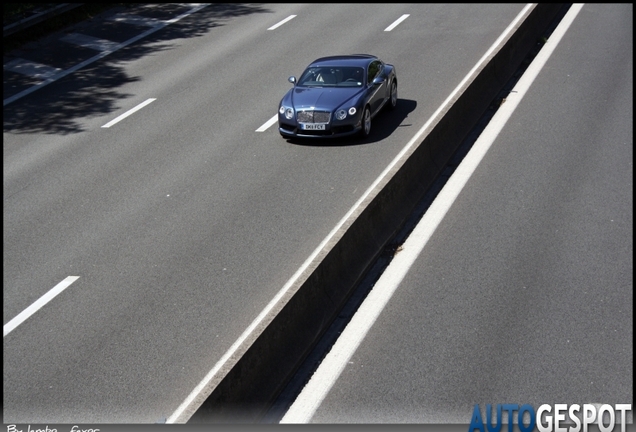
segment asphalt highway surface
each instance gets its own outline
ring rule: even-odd
[[[207,5],[167,4],[120,8],[4,55],[3,186],[3,276],[4,327],[3,423],[157,423],[168,419],[418,130],[526,5],[354,4],[211,4]],[[314,58],[341,53],[371,53],[396,66],[399,84],[397,110],[377,116],[367,140],[293,143],[281,138],[272,119],[291,75],[298,75]],[[594,90],[576,94],[587,109],[579,118],[564,106],[558,116],[576,122],[571,129],[593,128],[588,118],[606,120],[598,128],[614,127],[616,151],[597,155],[607,164],[596,167],[574,147],[551,149],[553,159],[572,165],[574,155],[586,162],[564,178],[533,170],[531,204],[545,219],[562,196],[543,198],[566,180],[580,185],[589,168],[599,181],[610,167],[616,180],[602,183],[611,193],[571,195],[606,213],[603,222],[620,230],[607,237],[598,225],[593,234],[606,247],[598,250],[599,257],[611,250],[615,261],[631,267],[631,215],[624,200],[631,195],[631,128],[617,127],[607,109],[631,120],[624,91],[631,90],[631,39],[607,53],[612,65],[584,58],[603,69],[584,77]],[[510,223],[488,228],[486,212],[463,211],[475,217],[472,228],[494,230],[509,237],[546,235],[531,218],[524,227]],[[530,164],[512,154],[490,164],[492,179],[518,178]],[[539,262],[526,262],[524,256],[545,256],[538,241],[519,258],[522,272],[547,276]],[[500,205],[516,205],[514,200],[498,200],[501,184],[474,186]],[[614,301],[630,298],[623,291],[632,279],[620,278]],[[528,157],[540,160],[551,147],[546,142]],[[484,325],[492,334],[511,323],[505,320]],[[501,263],[494,259],[485,274],[502,274]],[[581,133],[577,145],[593,144],[595,135]],[[453,229],[465,245],[480,240]],[[536,131],[520,131],[524,142],[537,140]],[[531,112],[545,114],[545,103],[536,101]],[[553,82],[554,88],[538,87],[549,96],[564,85]],[[564,218],[552,228],[564,230],[573,219]],[[603,81],[617,85],[606,92],[596,86]],[[464,323],[455,320],[451,331],[461,334]],[[602,34],[593,39],[599,46],[611,35]],[[580,259],[578,249],[565,256],[572,261]],[[491,348],[505,356],[505,343]],[[511,186],[502,190],[512,195],[522,193]],[[520,299],[513,295],[502,306],[515,304]],[[504,246],[494,236],[492,249]],[[569,173],[554,165],[549,172]],[[617,84],[630,77],[628,89]],[[451,308],[452,295],[440,309]],[[591,221],[574,218],[577,226]],[[631,357],[631,348],[618,358]],[[438,349],[449,349],[440,339]]]

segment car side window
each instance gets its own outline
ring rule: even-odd
[[[371,62],[368,68],[368,84],[371,84],[376,77],[378,75],[382,68],[382,66],[381,62],[376,60],[376,61]]]

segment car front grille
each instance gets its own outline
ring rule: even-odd
[[[305,110],[307,111],[297,111],[297,121],[304,123],[328,123],[330,119],[330,112]]]

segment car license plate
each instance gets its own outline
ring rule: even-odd
[[[301,129],[306,130],[325,130],[325,124],[301,124]]]

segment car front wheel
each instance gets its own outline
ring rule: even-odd
[[[363,112],[361,123],[362,121],[362,127],[360,133],[361,138],[365,138],[369,136],[371,129],[371,114],[369,108],[370,107],[365,107],[365,108]]]
[[[398,100],[397,93],[397,84],[394,80],[391,84],[389,105],[388,103],[388,105],[390,110],[392,110],[396,108],[397,104],[397,98]]]

